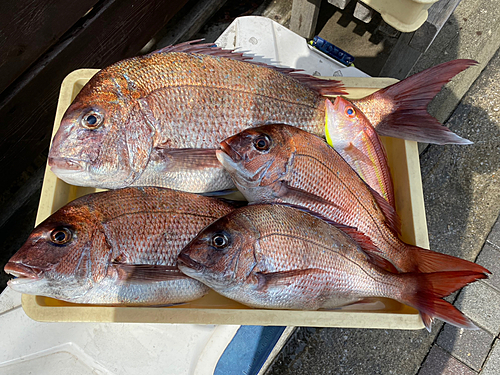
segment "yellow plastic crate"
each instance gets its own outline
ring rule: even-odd
[[[331,311],[303,311],[255,309],[247,307],[211,291],[201,299],[182,305],[167,307],[117,307],[73,304],[41,296],[22,295],[22,303],[25,313],[34,320],[56,322],[71,321],[94,322],[125,322],[260,325],[337,327],[364,328],[405,329],[420,329],[424,327],[417,310],[390,299],[378,299],[376,303],[365,305],[355,305]],[[397,210],[402,220],[402,240],[428,249],[428,238],[422,189],[417,143],[393,138],[383,138],[387,152],[394,183]],[[47,166],[45,174],[36,222],[37,225],[58,209],[76,198],[93,192],[98,189],[72,186],[57,178]],[[63,115],[77,94],[85,84],[98,70],[94,69],[80,69],[69,74],[62,83],[53,134],[57,131]],[[398,81],[390,78],[340,78],[344,83],[351,98],[360,98]]]

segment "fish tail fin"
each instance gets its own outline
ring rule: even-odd
[[[424,274],[413,273],[400,275],[411,280],[406,283],[407,289],[401,294],[401,301],[418,309],[426,327],[430,332],[430,327],[434,318],[438,318],[460,328],[477,329],[477,327],[462,313],[451,304],[442,298],[477,280],[488,277],[482,273],[466,271],[454,271],[450,272],[439,272]]]
[[[407,245],[407,250],[411,251],[414,264],[416,264],[418,268],[418,272],[427,273],[450,271],[465,271],[485,274],[490,274],[491,272],[478,264],[453,256],[425,249],[411,245]]]
[[[379,134],[385,136],[389,136],[422,142],[438,144],[472,144],[472,142],[457,135],[444,126],[427,112],[427,106],[437,93],[441,90],[442,86],[448,82],[457,74],[470,66],[477,64],[475,60],[459,59],[441,64],[418,73],[362,99],[352,101],[363,111]],[[373,110],[373,101],[385,104],[376,106],[378,110],[383,112],[374,117],[369,115]],[[375,117],[381,119],[376,121]]]

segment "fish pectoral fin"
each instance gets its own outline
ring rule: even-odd
[[[165,165],[165,169],[169,171],[199,170],[209,168],[223,168],[222,166],[216,157],[215,149],[198,149],[190,148],[182,149],[162,148],[158,146],[154,149],[157,155],[166,161]]]
[[[365,254],[370,262],[375,265],[389,272],[394,273],[400,273],[397,269],[392,263],[381,256],[381,251],[375,246],[370,238],[356,228],[335,223],[331,224],[335,226],[341,230],[350,237],[358,244],[361,249]]]
[[[303,278],[309,276],[313,274],[317,275],[320,273],[324,273],[326,272],[320,269],[310,268],[308,269],[304,269],[287,271],[273,272],[256,272],[255,274],[258,282],[257,289],[263,291],[267,290],[269,287],[282,286],[288,286],[295,282],[299,282]]]
[[[199,195],[210,197],[218,197],[235,193],[239,193],[237,189],[227,189],[223,190],[209,192],[199,193]],[[241,207],[247,204],[247,201],[239,201],[227,199],[220,198],[220,199],[225,201],[228,203],[232,204],[236,207]]]
[[[127,281],[142,282],[146,282],[163,281],[183,279],[188,277],[181,272],[176,266],[155,265],[141,264],[135,264],[113,263],[112,266],[116,271],[118,275],[118,279],[123,282]]]
[[[373,166],[374,168],[374,164],[373,162],[363,151],[358,148],[351,142],[350,142],[342,149],[354,160],[358,160],[363,163],[369,166]]]
[[[331,201],[330,201],[314,194],[298,188],[290,186],[285,180],[281,185],[278,194],[279,197],[290,195],[291,196],[295,196],[301,200],[308,201],[316,202],[321,205],[325,205],[332,206],[338,209],[342,208]],[[294,208],[298,208],[302,210],[317,216],[319,215],[304,208],[299,206],[294,206],[290,204],[289,206],[293,206]],[[288,205],[287,203],[283,205]]]

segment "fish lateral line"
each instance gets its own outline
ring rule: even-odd
[[[192,212],[188,212],[175,210],[139,210],[141,211],[136,211],[129,213],[124,213],[113,217],[108,219],[103,220],[101,221],[102,225],[111,223],[121,218],[131,216],[140,215],[169,214],[183,215],[195,217],[214,219],[215,220],[219,218],[218,216],[205,215]]]
[[[337,173],[334,172],[329,166],[318,159],[316,157],[305,154],[298,154],[298,155],[318,161],[318,163],[325,167],[337,180],[346,190],[350,192],[350,193],[358,203],[360,207],[362,207],[366,214],[371,218],[372,222],[374,222],[377,229],[379,233],[385,240],[390,241],[384,236],[384,231],[380,229],[376,219],[372,216],[370,210],[366,208],[359,198],[344,182]],[[368,188],[370,194],[371,193],[369,185],[368,185],[358,176],[361,182]],[[377,205],[386,220],[385,214],[376,201]],[[330,202],[330,206],[337,207],[333,202],[328,201],[326,202]],[[316,196],[310,192],[312,196]],[[385,200],[382,196],[381,199]],[[323,200],[324,198],[319,197]],[[338,155],[340,158],[342,156]],[[357,175],[355,171],[353,172]]]
[[[269,100],[279,101],[283,103],[292,104],[296,106],[314,109],[318,106],[311,104],[289,100],[285,100],[277,96],[262,95],[261,93],[244,90],[237,89],[233,89],[228,87],[210,86],[201,84],[197,85],[189,84],[191,85],[171,85],[167,87],[159,88],[152,91],[143,97],[147,101],[148,97],[154,94],[161,93],[165,91],[172,90],[180,88],[200,88],[208,90],[219,91],[223,91],[240,94],[245,94],[249,96],[253,96],[263,98]]]
[[[305,238],[294,235],[289,234],[277,233],[271,233],[265,235],[260,238],[260,240],[264,240],[268,237],[276,236],[295,239],[301,241],[307,242],[317,246],[322,249],[336,254],[340,256],[351,263],[355,265],[368,276],[373,279],[373,276],[368,273],[364,268],[353,260],[347,257],[337,250],[331,247],[325,246],[320,243],[316,242],[313,238]],[[365,251],[362,250],[357,242],[345,232],[341,232],[346,236],[353,242],[352,246],[356,248],[356,250],[361,250],[363,254],[369,258]]]

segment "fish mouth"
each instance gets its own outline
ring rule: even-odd
[[[216,157],[223,167],[229,171],[237,169],[238,163],[234,162],[234,161],[225,151],[221,150],[216,150]]]
[[[199,263],[195,261],[188,255],[182,252],[178,255],[177,263],[178,261],[178,266],[183,267],[183,266],[196,271],[201,271],[203,268],[202,264]]]
[[[40,279],[41,270],[35,268],[29,267],[20,263],[13,262],[9,262],[5,265],[4,270],[7,273],[17,278],[9,280],[9,285],[18,284],[23,284],[28,282],[32,282]]]
[[[231,138],[227,138],[229,139],[223,141],[219,144],[222,150],[218,152],[223,152],[232,159],[235,163],[239,162],[243,160],[243,157],[236,151],[226,142],[229,140],[230,142]],[[220,162],[220,158],[218,156],[218,158]]]
[[[72,159],[65,158],[61,158],[49,157],[48,159],[48,163],[52,170],[56,171],[60,174],[68,174],[80,172],[85,169],[83,162]]]
[[[337,96],[334,101],[333,104],[333,108],[334,110],[338,110],[340,104],[341,98],[341,96]]]

